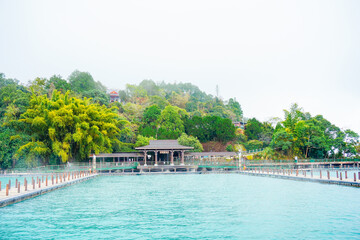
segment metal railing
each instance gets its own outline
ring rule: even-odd
[[[30,168],[17,168],[4,170],[0,171],[0,174],[10,174],[8,173],[17,174],[27,174],[48,173],[53,173],[68,172],[81,171],[85,171],[91,169],[91,165],[88,164],[90,163],[68,163],[70,164],[54,165],[49,165]]]
[[[360,160],[360,159],[352,158],[348,158],[350,159],[309,159],[289,160],[275,160],[277,159],[271,160],[245,160],[245,164],[247,165],[254,164],[275,164],[273,163],[280,164],[278,163],[287,164],[308,163],[319,163],[346,162],[359,162]]]
[[[346,163],[360,163],[360,159],[356,158],[351,158],[347,159],[309,159],[289,160],[244,160],[240,161],[241,166],[246,166],[247,168],[260,167],[276,167],[280,166],[283,168],[294,168],[294,166],[305,164],[328,164],[332,163],[337,164]],[[4,170],[0,170],[0,174],[7,174],[11,173],[15,174],[19,174],[58,173],[63,172],[84,171],[92,169],[92,162],[82,163],[71,163],[59,165],[50,165],[31,168],[19,168]],[[230,159],[222,157],[218,157],[214,158],[199,159],[193,158],[185,158],[184,165],[189,166],[210,167],[239,167],[239,160],[235,158]],[[144,161],[137,162],[96,162],[96,170],[136,169],[139,164],[144,166]],[[170,161],[158,161],[158,165],[170,165]],[[177,166],[181,165],[181,160],[177,158],[172,162]],[[154,165],[154,161],[147,161],[147,165]]]

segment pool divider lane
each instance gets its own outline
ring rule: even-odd
[[[32,176],[29,182],[25,177],[22,185],[16,178],[15,184],[11,187],[11,180],[7,183],[5,188],[0,190],[0,207],[4,207],[8,205],[12,204],[47,193],[48,192],[68,186],[91,179],[99,175],[96,172],[95,174],[88,171],[82,171],[80,172],[74,172],[55,174],[50,174],[46,176],[36,177],[36,179]]]
[[[319,176],[314,176],[314,171],[310,171],[310,174],[306,175],[308,171],[300,169],[296,170],[292,169],[291,170],[279,169],[255,169],[251,170],[238,171],[241,174],[255,176],[269,177],[276,178],[301,181],[315,182],[329,184],[343,185],[345,186],[360,187],[360,171],[357,175],[355,172],[349,179],[348,177],[348,173],[349,172],[345,171],[345,178],[343,178],[342,172],[336,171],[337,177],[330,177],[330,172],[326,170],[318,170]],[[358,174],[358,178],[357,177]]]

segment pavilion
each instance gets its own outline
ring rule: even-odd
[[[170,165],[174,166],[174,153],[181,156],[180,157],[181,161],[180,165],[184,165],[184,159],[185,151],[188,151],[193,149],[193,147],[185,146],[179,144],[177,140],[150,140],[150,144],[146,146],[135,148],[135,149],[143,152],[144,156],[144,166],[148,165],[147,164],[147,158],[152,156],[147,154],[153,151],[154,155],[155,162],[154,166],[158,166],[158,157],[162,157],[160,158],[165,161],[166,160],[167,162],[170,156]]]
[[[189,152],[194,148],[192,147],[180,145],[177,140],[150,140],[149,145],[135,148],[137,152],[104,153],[95,154],[91,154],[93,168],[96,169],[96,158],[100,159],[100,165],[111,167],[111,163],[104,159],[112,159],[113,166],[117,167],[122,166],[125,162],[132,163],[139,163],[138,168],[142,168],[149,169],[148,163],[153,168],[163,168],[167,166],[175,168],[183,168],[185,164],[185,160],[194,165],[194,161],[215,161],[218,159],[229,159],[237,157],[237,153],[233,152]]]

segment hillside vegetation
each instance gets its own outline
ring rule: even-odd
[[[266,148],[257,158],[292,158],[296,156],[310,158],[318,158],[352,156],[359,153],[358,135],[350,130],[342,130],[329,122],[320,115],[313,117],[294,104],[289,111],[285,110],[284,120],[261,122],[254,118],[247,121],[246,130],[234,127],[233,121],[243,121],[243,114],[240,103],[234,98],[224,100],[206,93],[190,83],[156,83],[151,80],[144,80],[138,85],[126,85],[125,89],[118,90],[120,101],[111,103],[105,86],[96,80],[87,72],[74,71],[67,79],[55,75],[48,79],[38,78],[21,85],[18,80],[6,78],[4,74],[0,74],[0,168],[35,166],[45,164],[58,164],[63,162],[88,161],[88,154],[103,152],[134,151],[134,147],[147,145],[150,139],[178,139],[181,144],[195,147],[193,151],[210,151],[221,150],[234,151]]]

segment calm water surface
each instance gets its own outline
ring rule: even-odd
[[[341,186],[230,174],[211,174],[207,175],[161,175],[139,176],[103,176],[0,209],[0,239],[155,239],[354,239],[360,239],[360,189]]]

